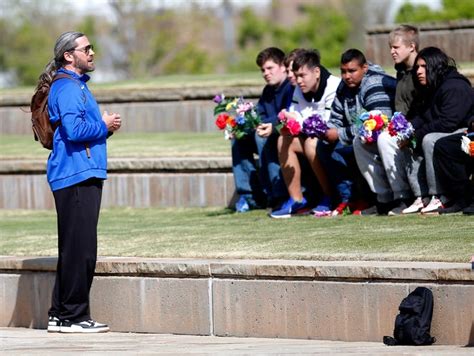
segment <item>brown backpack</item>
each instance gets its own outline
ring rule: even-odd
[[[34,134],[35,141],[39,141],[45,149],[53,150],[53,136],[56,129],[60,124],[60,119],[53,125],[51,125],[48,110],[48,97],[51,85],[55,81],[59,79],[66,78],[73,80],[76,80],[67,74],[60,73],[54,77],[52,82],[49,84],[45,83],[37,89],[32,98],[30,106],[31,112],[32,129]]]

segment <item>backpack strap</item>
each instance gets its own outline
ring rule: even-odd
[[[82,90],[79,80],[65,73],[59,73],[54,76],[52,82],[51,80],[50,87],[51,87],[54,82],[60,79],[65,79],[63,78],[69,79],[75,82],[81,89]],[[61,121],[59,118],[58,122],[57,120],[53,126],[52,124],[53,131],[55,131],[57,127],[58,127],[61,125]],[[85,100],[85,96],[83,92],[84,98],[84,102]]]

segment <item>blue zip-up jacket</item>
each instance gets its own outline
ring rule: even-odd
[[[266,85],[264,88],[257,105],[257,111],[263,123],[272,123],[274,127],[278,122],[278,113],[283,109],[287,109],[291,103],[294,88],[287,78],[283,83],[277,87],[276,86]]]
[[[107,162],[106,139],[108,135],[108,131],[100,113],[98,104],[85,83],[91,78],[85,74],[80,76],[73,72],[61,68],[58,72],[70,75],[75,81],[67,78],[59,79],[53,83],[48,98],[48,111],[52,125],[60,119],[60,126],[54,131],[53,144],[53,149],[48,159],[47,166],[47,177],[52,191],[54,191],[71,186],[92,178],[107,179]]]

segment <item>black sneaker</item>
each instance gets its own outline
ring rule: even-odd
[[[437,212],[440,214],[449,214],[458,213],[462,212],[465,207],[457,203],[454,204],[448,207],[442,208],[444,207],[438,208]]]
[[[49,316],[48,320],[48,324],[47,331],[50,332],[60,332],[60,321],[57,317],[53,316]]]
[[[357,212],[354,212],[354,215],[377,215],[378,210],[376,205],[374,205],[370,207],[362,210],[358,210]]]
[[[90,320],[79,322],[73,322],[66,320],[61,322],[60,331],[62,333],[96,333],[107,332],[111,329],[106,324],[102,324],[92,320]]]
[[[408,208],[408,204],[404,201],[403,200],[399,200],[393,205],[395,205],[393,208],[388,211],[388,216],[395,216],[403,214],[403,211],[407,209]]]

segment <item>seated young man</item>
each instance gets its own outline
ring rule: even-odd
[[[323,195],[317,207],[313,209],[315,213],[325,214],[330,213],[330,186],[325,172],[320,163],[316,153],[317,138],[308,136],[301,132],[297,137],[283,131],[278,140],[278,149],[281,168],[290,198],[282,207],[273,211],[270,216],[274,218],[288,218],[295,214],[309,211],[307,200],[303,195],[301,183],[301,166],[297,155],[304,155],[318,181]],[[307,50],[299,53],[293,60],[292,69],[296,79],[297,86],[294,92],[291,105],[286,115],[296,118],[301,122],[313,114],[318,114],[327,121],[340,79],[330,74],[320,63],[319,53],[313,50]]]
[[[286,68],[287,72],[287,77],[293,87],[296,87],[297,84],[295,75],[293,69],[293,63],[295,58],[306,51],[306,49],[300,48],[295,48],[286,55],[284,59],[284,64]]]
[[[236,212],[245,212],[251,209],[268,204],[274,207],[287,199],[287,191],[282,177],[278,159],[277,144],[278,134],[275,129],[278,113],[289,106],[293,92],[293,88],[287,79],[286,68],[283,62],[285,55],[279,48],[271,47],[265,49],[257,55],[256,62],[260,68],[266,84],[257,105],[257,111],[261,118],[262,122],[254,132],[238,140],[233,138],[231,147],[232,155],[232,165],[236,190],[240,197],[235,206]],[[254,153],[258,153],[258,171],[254,157]]]
[[[360,173],[356,165],[353,146],[353,141],[358,131],[356,120],[360,113],[378,109],[391,116],[396,82],[394,78],[389,77],[381,71],[380,67],[368,64],[363,53],[356,49],[349,49],[341,55],[341,73],[342,81],[338,87],[332,107],[325,139],[318,141],[317,154],[328,174],[330,180],[335,186],[341,202],[331,215],[341,215],[353,200],[353,187],[357,177]]]
[[[439,182],[450,202],[450,206],[438,208],[437,213],[444,214],[456,213],[462,211],[467,215],[474,215],[474,190],[473,183],[470,178],[474,171],[474,139],[474,117],[468,121],[468,131],[450,135],[443,137],[436,141],[433,154],[433,164]],[[459,144],[464,140],[463,145]]]
[[[429,204],[419,210],[423,214],[436,213],[446,207],[450,202],[444,191],[445,187],[440,183],[433,162],[433,153],[436,142],[441,138],[456,133],[461,133],[466,130],[468,122],[474,115],[474,93],[469,79],[458,72],[455,60],[449,56],[438,47],[426,47],[419,52],[415,60],[416,77],[415,82],[421,97],[421,105],[416,106],[417,111],[411,120],[413,126],[415,130],[414,134],[416,146],[413,152],[413,160],[422,159],[421,172],[418,176],[418,191],[422,191],[422,197],[426,196],[431,197]]]
[[[412,190],[409,183],[406,169],[411,161],[409,150],[400,148],[396,137],[390,135],[387,130],[378,135],[377,141],[372,143],[363,143],[357,136],[354,140],[353,145],[357,164],[363,176],[366,180],[372,192],[376,194],[376,205],[361,212],[362,215],[379,214],[397,215],[407,208],[413,200]],[[401,86],[397,86],[397,80],[380,72],[374,79],[373,83],[378,92],[377,105],[376,109],[382,111],[389,119],[394,111],[394,101],[397,89],[399,101],[403,90]],[[415,50],[413,55],[409,59],[414,62]],[[410,94],[404,92],[405,97]]]

